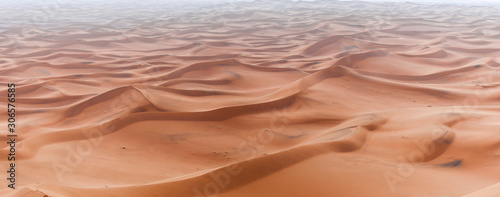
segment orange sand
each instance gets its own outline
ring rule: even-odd
[[[452,5],[421,5],[409,3],[388,3],[387,4],[325,1],[316,2],[258,1],[250,3],[234,3],[187,10],[164,7],[136,7],[100,5],[95,7],[61,6],[49,9],[46,19],[29,23],[32,18],[28,11],[10,7],[2,10],[0,53],[0,94],[7,95],[7,83],[13,82],[17,84],[18,149],[16,190],[7,188],[8,181],[2,177],[0,196],[121,196],[199,197],[204,196],[235,197],[324,197],[329,196],[410,197],[473,197],[500,196],[500,104],[500,9],[496,7],[464,7]],[[3,130],[0,168],[4,178],[8,169],[6,131]],[[0,113],[1,127],[6,126],[7,114]],[[1,99],[0,110],[6,109],[6,99]],[[42,8],[35,5],[29,9],[40,12]]]

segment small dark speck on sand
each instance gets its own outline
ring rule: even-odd
[[[441,164],[439,164],[439,166],[444,167],[455,167],[459,166],[462,162],[461,158],[460,160],[457,160]]]
[[[482,65],[476,65],[473,67],[478,68]]]

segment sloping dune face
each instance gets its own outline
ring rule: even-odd
[[[44,197],[88,196],[235,197],[281,197],[330,196],[347,197],[498,196],[500,177],[500,8],[492,6],[423,5],[408,3],[377,3],[330,1],[311,2],[261,1],[203,5],[155,4],[113,4],[96,2],[84,4],[45,1],[23,6],[8,6],[1,9],[0,40],[0,93],[7,96],[9,83],[16,84],[16,190],[9,188],[9,145],[6,131],[2,130],[0,168],[2,172],[0,196],[23,196]],[[8,114],[0,113],[1,128],[7,128]],[[2,97],[0,111],[8,108],[7,100]]]

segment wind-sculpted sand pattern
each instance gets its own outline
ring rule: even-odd
[[[500,189],[500,122],[500,9],[496,7],[464,7],[453,5],[422,5],[406,3],[324,2],[261,1],[221,4],[183,9],[166,4],[154,6],[149,4],[128,6],[101,4],[77,5],[58,3],[42,7],[35,4],[28,8],[10,7],[1,10],[0,40],[0,94],[7,95],[7,83],[16,83],[17,141],[17,181],[15,190],[7,187],[9,180],[3,178],[0,196],[146,196],[191,197],[216,196],[224,197],[269,196],[281,197],[324,196],[416,196],[465,196],[469,197],[498,196]],[[0,170],[9,171],[9,149],[3,129]],[[7,115],[2,113],[0,118],[6,126]],[[7,108],[7,100],[1,99],[1,107]]]

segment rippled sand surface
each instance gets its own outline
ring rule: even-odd
[[[0,93],[7,95],[7,83],[16,83],[18,148],[16,190],[8,188],[8,180],[2,178],[0,196],[81,196],[244,197],[265,196],[272,197],[339,196],[402,197],[443,196],[489,197],[500,196],[500,101],[500,8],[492,6],[423,5],[408,3],[375,3],[328,1],[313,2],[260,1],[185,7],[163,4],[155,6],[144,4],[113,5],[102,3],[89,5],[49,4],[2,8],[0,18]],[[10,162],[2,155],[0,169],[5,172]],[[8,144],[2,143],[1,155],[9,154]],[[6,99],[1,99],[2,110],[8,107]],[[6,125],[7,115],[2,113],[0,119]],[[8,139],[2,134],[2,142]]]

